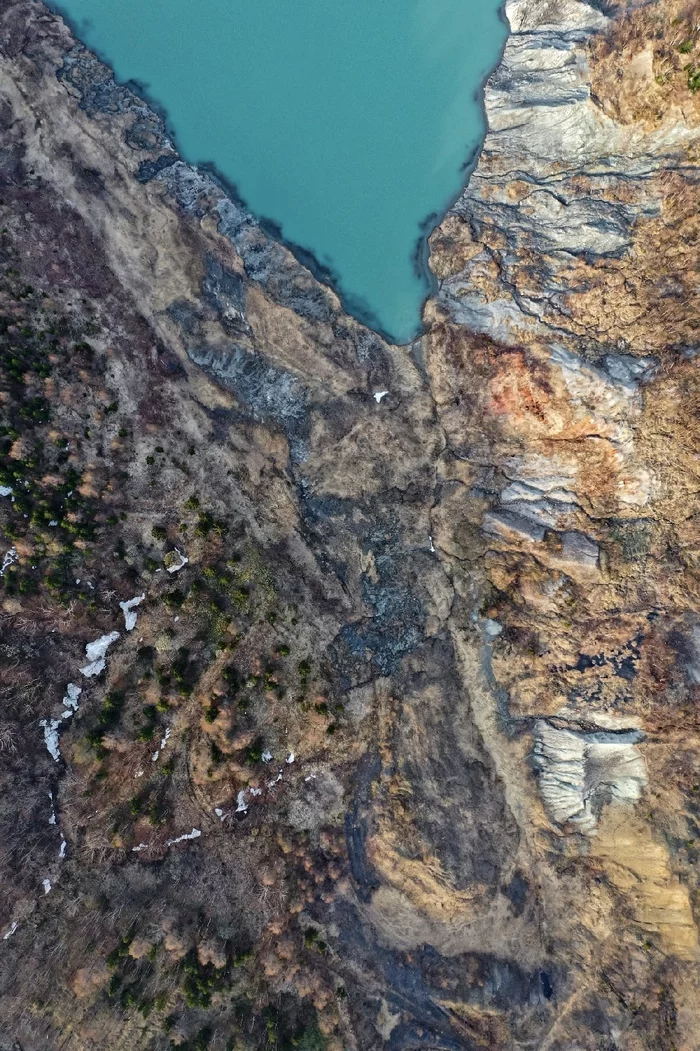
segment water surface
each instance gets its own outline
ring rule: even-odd
[[[120,80],[137,80],[163,109],[181,155],[191,163],[211,163],[231,183],[254,214],[275,221],[286,241],[304,248],[329,270],[348,310],[400,344],[410,341],[420,328],[420,309],[430,287],[425,261],[425,235],[465,183],[467,166],[484,138],[481,85],[498,60],[506,34],[498,0],[200,0],[60,0],[56,5],[70,20],[82,40],[110,63]]]

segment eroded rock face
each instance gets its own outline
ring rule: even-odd
[[[332,1048],[653,1049],[696,1048],[700,1031],[697,916],[699,622],[698,563],[698,93],[691,90],[688,64],[698,63],[698,6],[669,0],[642,5],[510,0],[505,9],[512,30],[501,65],[485,89],[489,136],[468,187],[430,239],[439,292],[425,307],[426,334],[410,348],[393,348],[342,313],[337,298],[233,201],[212,177],[180,159],[159,120],[38,3],[4,0],[0,49],[3,184],[27,280],[66,296],[76,288],[108,316],[133,415],[156,431],[177,417],[210,452],[211,497],[225,514],[232,506],[286,572],[311,653],[326,667],[339,727],[332,738],[315,731],[311,715],[285,787],[263,804],[245,794],[246,824],[224,825],[225,806],[209,826],[192,810],[168,842],[196,819],[198,863],[183,880],[207,883],[220,865],[232,872],[240,915],[255,914],[260,1002],[293,995],[312,1007]],[[102,1046],[120,1020],[83,983],[72,1047]],[[140,361],[118,325],[132,314],[147,333],[138,345],[170,399],[156,419],[136,376]],[[290,866],[304,835],[330,872],[324,883]],[[129,852],[156,903],[167,891],[138,842]],[[213,812],[208,778],[191,766],[184,801]],[[208,938],[230,938],[213,895],[204,904]],[[18,1037],[23,1036],[21,999],[10,975],[3,993]],[[161,1048],[164,1037],[129,1023],[130,1046]],[[43,1011],[57,1033],[66,1008],[59,994]],[[94,871],[127,865],[103,844]],[[47,262],[53,231],[70,261]],[[190,1040],[196,1023],[183,1010],[175,1033]],[[191,934],[165,938],[185,957]],[[218,1000],[212,1008],[215,1027],[229,1017]],[[234,745],[250,749],[253,738],[238,728]],[[232,810],[242,773],[231,766]],[[257,865],[263,892],[245,885]],[[94,245],[84,266],[76,243]],[[155,649],[172,648],[169,634],[160,634]],[[21,927],[7,951],[22,952]]]

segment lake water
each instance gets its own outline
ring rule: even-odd
[[[191,163],[210,162],[235,188],[253,214],[275,221],[287,242],[301,246],[331,271],[347,310],[398,343],[406,343],[419,332],[421,306],[430,289],[425,259],[425,236],[459,192],[484,134],[481,86],[500,56],[506,34],[498,0],[199,0],[61,0],[56,6],[69,20],[80,38],[110,63],[119,80],[138,80],[167,114],[168,124],[181,155]]]

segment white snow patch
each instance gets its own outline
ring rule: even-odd
[[[133,610],[145,600],[145,593],[118,604],[124,615],[125,621],[125,628],[127,632],[132,631],[137,622],[137,615]]]
[[[222,821],[225,819],[225,815],[224,811],[220,808],[218,807],[214,807],[214,812],[218,818]]]
[[[287,764],[291,764],[295,762],[295,754],[294,752],[290,752],[285,760]]]
[[[44,889],[44,894],[47,895],[51,891],[52,887],[51,881],[47,878],[42,879],[42,885]]]
[[[81,668],[80,671],[86,677],[94,677],[100,674],[105,669],[106,663],[104,659],[98,659]]]
[[[316,774],[311,773],[313,774],[311,774],[304,778],[305,782],[309,782],[316,779]]]
[[[59,718],[52,720],[41,720],[40,723],[44,730],[44,739],[48,750],[54,761],[60,761],[60,754],[58,728],[61,721]]]
[[[503,627],[500,623],[490,618],[489,618],[484,621],[484,633],[490,638],[495,638],[502,633]]]
[[[139,852],[142,850],[147,848],[148,844],[144,843],[140,843],[132,848],[132,852]]]
[[[435,553],[436,550],[433,542],[433,538],[432,535],[429,535],[429,549],[431,553]]]
[[[50,528],[51,527],[57,527],[58,525],[58,520],[50,520],[48,524]]]
[[[9,486],[0,485],[0,496],[4,497],[11,496],[13,492],[13,487]]]
[[[187,840],[195,840],[201,836],[201,830],[193,828],[191,832],[180,836],[174,839],[169,840],[165,843],[168,847]]]
[[[189,561],[188,557],[179,551],[176,547],[174,551],[169,553],[170,556],[177,556],[179,560],[178,562],[171,560],[171,564],[166,565],[167,572],[172,574],[182,569]]]
[[[261,795],[262,793],[262,789],[258,788],[250,788],[249,791],[252,796],[256,797]]]
[[[152,756],[152,761],[155,762],[157,761],[162,750],[166,745],[171,733],[171,729],[167,728],[161,741],[158,749]]]
[[[280,781],[282,780],[282,771],[280,770],[276,778],[268,782],[268,787],[272,788]]]
[[[377,404],[381,403],[382,399],[390,393],[387,389],[382,391],[378,391],[373,394],[374,399]]]
[[[263,752],[261,757],[263,762],[266,763],[272,761],[273,757],[272,753],[267,750]]]
[[[15,546],[13,546],[8,550],[3,559],[2,566],[0,566],[0,576],[4,576],[5,572],[14,564],[18,563],[19,559]]]
[[[69,683],[66,688],[66,693],[63,699],[63,704],[74,712],[78,711],[78,699],[82,692],[82,688],[75,684]]]
[[[80,670],[85,677],[92,677],[101,673],[105,667],[105,656],[108,649],[120,636],[120,632],[114,631],[102,636],[93,642],[86,645],[86,655],[89,663]]]
[[[66,854],[67,842],[63,837],[60,846],[59,855],[59,859],[64,859]]]
[[[3,940],[7,940],[15,933],[18,928],[18,923],[15,921],[8,930],[3,936]]]
[[[138,770],[134,776],[136,779],[141,777],[144,775],[144,771],[142,770]]]

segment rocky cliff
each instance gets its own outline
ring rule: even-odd
[[[489,132],[471,182],[430,238],[430,259],[440,290],[425,306],[425,334],[410,347],[392,347],[342,312],[338,298],[249,216],[213,176],[182,161],[158,118],[38,2],[1,0],[0,79],[4,451],[3,658],[7,669],[2,727],[4,929],[0,1030],[8,1048],[286,1047],[690,1051],[700,1047],[698,944],[700,599],[698,591],[698,167],[700,128],[698,4],[508,0],[509,44],[484,93]]]

